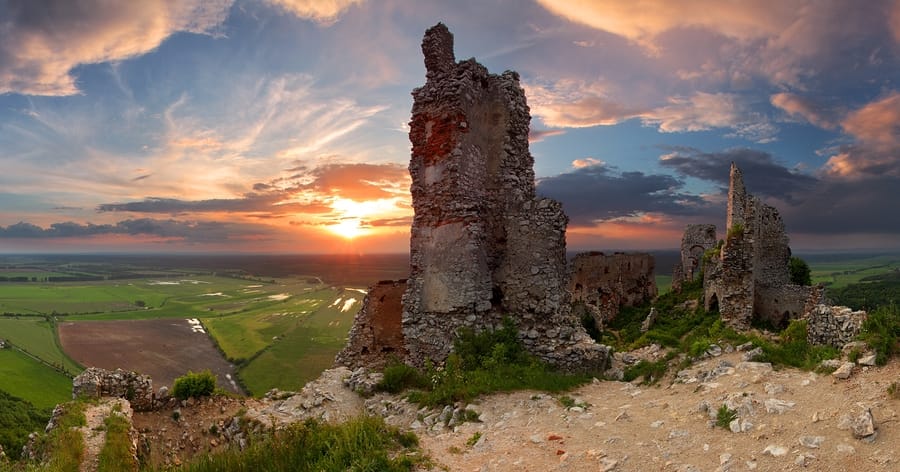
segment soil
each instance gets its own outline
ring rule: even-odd
[[[339,379],[348,371],[328,371],[299,395],[283,400],[228,399],[199,401],[193,406],[174,405],[157,413],[135,413],[135,427],[151,438],[157,448],[171,452],[166,459],[158,455],[156,460],[181,461],[195,453],[223,447],[222,428],[241,410],[265,416],[274,411],[282,412],[278,422],[299,421],[308,417],[340,419],[365,412],[385,416],[388,423],[417,432],[423,449],[440,465],[451,471],[745,471],[813,470],[818,471],[900,471],[900,400],[887,394],[889,384],[900,381],[900,361],[884,367],[857,367],[848,380],[792,369],[772,370],[758,363],[742,363],[741,353],[735,352],[697,362],[680,376],[683,382],[674,382],[675,373],[653,386],[613,381],[596,381],[566,394],[576,406],[565,408],[557,395],[528,391],[485,396],[470,406],[480,413],[480,420],[449,428],[440,423],[430,427],[422,419],[440,411],[424,411],[398,397],[380,394],[365,401],[348,399],[352,394]],[[872,442],[854,438],[850,431],[840,427],[841,417],[858,409],[860,404],[871,411],[878,431]],[[739,406],[739,419],[752,424],[747,431],[735,433],[715,425],[715,411],[726,401]],[[180,408],[181,420],[175,423],[171,416],[175,406]],[[816,443],[818,447],[802,446],[800,438]],[[766,400],[782,400],[767,410]],[[217,425],[218,435],[210,434],[211,425]]]
[[[235,393],[243,393],[237,385],[230,381],[234,374],[234,367],[225,360],[205,333],[195,332],[185,319],[155,319],[151,320],[98,321],[65,322],[59,325],[59,337],[63,350],[76,361],[87,367],[98,367],[110,370],[119,368],[150,375],[156,388],[173,385],[174,379],[190,371],[211,370],[218,378],[218,385]]]

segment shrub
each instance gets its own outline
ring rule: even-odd
[[[727,239],[732,239],[736,237],[741,237],[744,233],[744,228],[743,224],[739,223],[735,223],[727,230]]]
[[[900,342],[900,310],[894,303],[881,307],[868,314],[868,318],[863,322],[859,338],[864,341],[876,351],[876,363],[883,366],[898,350],[898,342]]]
[[[186,399],[191,397],[198,398],[212,395],[216,387],[216,377],[211,371],[207,370],[196,373],[190,371],[185,375],[175,379],[172,394],[179,399]]]
[[[803,260],[797,257],[790,257],[790,277],[793,284],[806,286],[811,285],[811,270],[807,263]]]
[[[668,363],[669,357],[653,362],[642,360],[624,371],[623,380],[629,382],[643,376],[642,383],[649,385],[653,384],[660,380],[665,374],[668,368]]]
[[[398,393],[404,390],[412,388],[426,388],[428,385],[428,381],[419,371],[412,367],[396,360],[392,360],[385,368],[383,373],[385,378],[378,384],[376,388],[381,391],[385,391],[391,393]]]
[[[726,429],[730,429],[730,424],[733,420],[737,418],[737,414],[736,410],[729,409],[726,404],[722,404],[717,412],[716,421],[716,426],[718,426]]]
[[[466,445],[470,447],[471,447],[478,443],[482,436],[482,434],[480,431],[476,431],[466,442]]]

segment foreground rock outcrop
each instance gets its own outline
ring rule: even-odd
[[[104,397],[122,398],[128,400],[132,408],[137,411],[145,411],[152,410],[156,405],[156,396],[153,390],[152,381],[149,376],[122,370],[110,371],[92,366],[73,379],[73,398],[79,398],[83,397],[97,399]]]
[[[529,110],[516,72],[493,75],[473,59],[457,62],[453,50],[453,36],[442,23],[427,30],[422,45],[427,72],[425,85],[415,90],[410,131],[412,154],[409,168],[412,179],[411,191],[415,215],[411,230],[410,273],[402,299],[400,332],[355,326],[348,347],[338,357],[338,364],[353,367],[383,363],[383,346],[412,364],[422,364],[428,359],[441,363],[451,351],[455,334],[463,327],[478,331],[498,327],[505,316],[512,317],[529,352],[562,369],[602,371],[608,364],[610,348],[594,343],[571,312],[567,280],[565,233],[568,219],[559,202],[535,196],[533,158],[528,150]],[[382,299],[371,294],[355,323],[386,326],[380,320],[395,319],[396,303],[373,306]]]

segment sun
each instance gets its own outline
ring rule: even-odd
[[[338,223],[327,226],[327,229],[333,233],[345,239],[350,240],[354,239],[359,236],[363,235],[367,232],[361,225],[361,220],[358,218],[345,218]]]

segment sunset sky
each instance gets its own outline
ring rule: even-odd
[[[678,247],[686,223],[714,223],[724,233],[724,196],[730,161],[739,163],[749,190],[781,210],[795,250],[900,249],[900,0],[834,1],[609,0],[0,0],[0,252],[204,251],[209,252],[400,252],[408,250],[411,215],[408,174],[411,91],[426,80],[420,44],[424,30],[441,20],[454,32],[457,59],[474,57],[496,74],[508,69],[519,71],[532,113],[532,146],[539,193],[562,201],[569,218],[569,249],[657,249]]]

